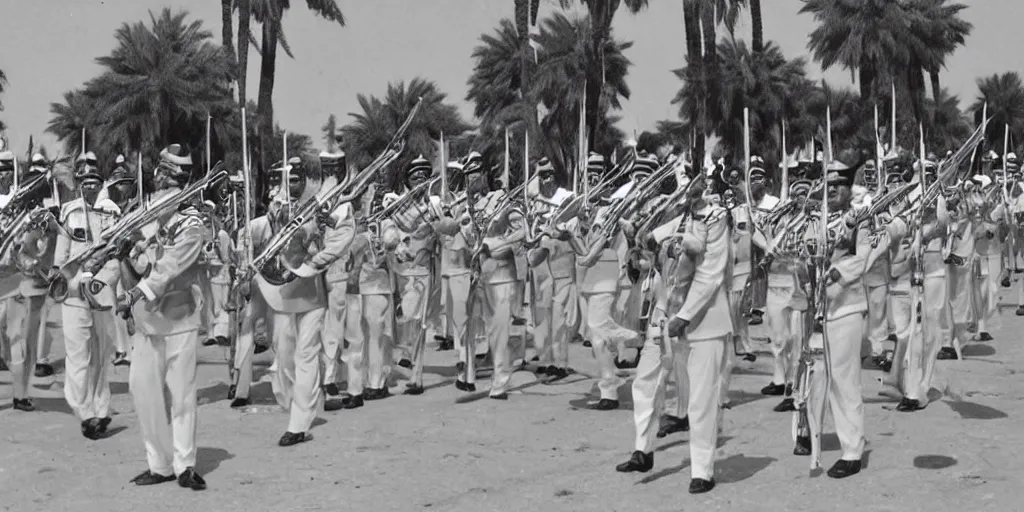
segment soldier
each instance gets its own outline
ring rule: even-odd
[[[350,258],[351,245],[355,236],[355,224],[351,204],[345,203],[336,207],[334,212],[321,222],[324,226],[324,248],[311,259],[312,267],[326,270],[324,275],[327,295],[328,307],[322,333],[324,350],[322,357],[324,370],[324,391],[328,398],[325,404],[325,410],[336,410],[343,407],[342,401],[335,398],[341,395],[337,385],[340,381],[340,358],[344,344],[345,327],[347,322],[347,297],[349,273],[352,269],[353,262]],[[321,186],[321,193],[330,189],[335,184],[343,182],[346,174],[344,153],[332,153],[322,152],[320,156],[321,169],[324,174],[324,181]]]
[[[571,329],[574,325],[569,320],[576,306],[575,275],[575,256],[568,242],[570,234],[550,224],[554,221],[551,217],[563,203],[572,197],[572,193],[558,185],[555,179],[554,168],[549,159],[543,157],[536,165],[537,185],[531,184],[529,192],[534,196],[534,205],[531,211],[536,220],[545,224],[544,233],[537,246],[529,250],[528,255],[533,276],[533,302],[535,314],[534,339],[539,351],[539,366],[538,373],[545,374],[554,380],[561,379],[569,375],[568,362],[568,347]]]
[[[974,226],[977,212],[975,203],[971,200],[969,191],[965,187],[945,190],[951,200],[948,204],[950,219],[946,245],[947,255],[945,259],[951,331],[945,342],[949,344],[941,348],[937,358],[941,360],[960,359],[960,344],[967,342],[967,333],[974,320],[972,285],[975,255],[975,235]],[[934,160],[934,155],[930,154],[924,163],[925,175],[933,182],[937,167]]]
[[[453,348],[458,352],[457,373],[455,385],[459,391],[476,392],[475,354],[486,355],[487,346],[479,346],[477,340],[468,339],[469,305],[472,269],[471,270],[472,247],[469,241],[474,239],[467,210],[468,201],[475,199],[466,197],[463,190],[463,197],[457,198],[453,205],[447,205],[442,196],[431,197],[431,201],[443,211],[442,216],[433,224],[441,247],[440,273],[444,307],[442,320],[446,325],[445,332],[450,333]],[[456,162],[449,162],[448,167],[454,177],[477,175],[480,169],[479,160],[467,162],[466,167]],[[453,192],[457,190],[458,182],[453,179],[448,185]]]
[[[637,333],[618,324],[614,318],[614,308],[616,297],[620,290],[620,272],[624,262],[619,258],[627,243],[623,230],[618,225],[624,222],[620,219],[605,218],[610,211],[609,207],[601,206],[595,213],[586,234],[580,232],[582,226],[577,222],[573,240],[578,264],[585,269],[579,284],[579,291],[585,307],[585,320],[595,355],[601,371],[601,378],[598,383],[601,398],[587,406],[594,410],[615,410],[619,405],[617,390],[623,381],[617,375],[613,350],[626,342],[636,338]],[[600,155],[592,154],[588,163],[588,172],[599,176],[595,170],[603,168],[603,159]]]
[[[38,329],[38,340],[37,363],[33,374],[39,378],[46,378],[54,376],[54,369],[50,359],[53,339],[46,327],[47,320],[53,301],[46,300],[39,318],[42,323]],[[76,172],[96,171],[98,166],[96,157],[91,151],[79,156],[76,162]],[[37,176],[50,172],[51,166],[42,154],[37,153],[33,155],[29,172]],[[51,193],[43,200],[42,207],[52,209],[56,217],[60,214],[60,198],[55,196]]]
[[[28,395],[29,383],[40,343],[40,336],[45,318],[44,313],[48,289],[48,272],[52,267],[55,237],[53,215],[41,206],[52,192],[51,181],[42,179],[37,167],[23,175],[18,193],[21,197],[18,204],[11,205],[19,211],[28,210],[31,219],[41,224],[29,228],[22,232],[8,235],[18,237],[4,255],[0,253],[0,274],[3,278],[0,284],[0,301],[4,303],[7,349],[4,358],[12,376],[14,409],[25,411],[34,411],[34,406]],[[0,181],[13,180],[13,173],[9,178],[5,175],[14,171],[14,155],[8,152],[0,153]]]
[[[136,244],[120,268],[128,290],[118,300],[118,311],[124,318],[133,318],[140,331],[133,344],[129,383],[147,452],[148,469],[131,480],[137,485],[153,485],[177,479],[179,486],[196,490],[206,489],[205,480],[195,471],[197,403],[196,381],[198,334],[201,321],[197,283],[202,277],[198,261],[205,239],[205,228],[200,212],[187,203],[141,229],[144,242]],[[154,174],[154,201],[180,192],[190,178],[191,157],[175,143],[161,152],[161,161]],[[169,392],[171,404],[165,402],[165,390]]]
[[[288,428],[279,441],[279,446],[290,446],[311,440],[312,436],[309,432],[322,400],[321,390],[322,378],[320,360],[323,347],[321,335],[327,302],[324,280],[321,275],[289,271],[303,266],[316,267],[309,258],[318,251],[314,239],[318,236],[316,222],[306,222],[292,238],[284,250],[255,277],[260,293],[269,309],[272,338],[275,344],[275,369],[272,385],[278,404],[291,410]],[[306,176],[302,171],[283,164],[273,166],[273,173],[288,177],[287,183],[283,180],[266,215],[254,219],[250,227],[255,253],[259,254],[276,233],[291,221],[290,205],[300,200],[305,190]]]
[[[395,290],[394,279],[390,269],[392,264],[390,255],[400,243],[400,233],[391,220],[385,219],[377,225],[364,225],[358,229],[351,251],[354,264],[353,270],[358,276],[359,311],[360,315],[359,329],[353,329],[349,336],[349,347],[346,352],[349,380],[348,390],[352,396],[347,403],[354,407],[362,406],[363,400],[380,400],[390,396],[389,388],[391,379],[392,351],[395,334],[394,294]],[[382,208],[383,188],[378,185],[376,189],[370,189],[364,193],[364,198],[373,198],[366,210],[366,217],[371,216]]]
[[[889,287],[891,275],[889,252],[878,252],[879,257],[872,262],[864,275],[863,280],[867,292],[868,308],[866,331],[870,349],[870,356],[872,364],[879,367],[885,363],[885,349],[884,344],[889,338],[889,316],[888,311]],[[877,190],[877,171],[873,161],[869,160],[863,167],[863,176],[869,190],[873,187]],[[897,156],[895,153],[891,153],[886,160],[885,166],[893,165]],[[871,196],[859,206],[866,207],[871,205]]]
[[[109,414],[110,394],[106,362],[114,348],[112,342],[124,341],[119,334],[113,309],[116,305],[116,292],[120,279],[120,270],[116,259],[105,262],[87,261],[68,282],[68,297],[62,302],[62,325],[65,348],[65,396],[69,405],[81,421],[81,432],[86,438],[97,439],[104,435],[111,420]],[[89,248],[103,230],[114,224],[116,218],[114,213],[100,210],[96,204],[103,180],[94,167],[83,167],[80,174],[75,176],[81,196],[62,205],[60,221],[64,229],[60,231],[56,244],[54,265],[58,270],[71,258]]]
[[[479,260],[479,280],[482,299],[477,299],[482,307],[483,323],[494,365],[489,394],[491,399],[508,400],[507,390],[512,371],[512,354],[509,345],[510,326],[516,299],[516,290],[519,280],[515,258],[526,232],[525,221],[520,213],[507,206],[498,211],[504,191],[498,190],[487,192],[486,179],[478,178],[469,183],[467,190],[469,200],[479,197],[471,207],[485,219],[490,219],[487,225],[481,226],[480,238],[473,240]]]
[[[860,354],[867,303],[863,282],[867,262],[874,256],[871,251],[887,251],[892,245],[892,241],[901,239],[906,233],[906,225],[898,217],[874,235],[867,223],[857,226],[851,206],[851,188],[860,157],[854,150],[842,152],[839,158],[828,165],[826,178],[829,219],[816,219],[817,225],[806,231],[808,243],[819,240],[823,223],[829,223],[829,244],[833,246],[825,273],[827,310],[825,312],[831,380],[827,398],[842,450],[842,457],[826,472],[830,478],[844,478],[859,473],[865,443]],[[797,437],[798,448],[810,446],[809,439]],[[825,407],[825,397],[816,397],[816,408]],[[822,344],[822,338],[816,334],[811,341],[812,346]],[[877,248],[872,248],[872,236],[877,236],[879,240]],[[794,453],[806,454],[811,452],[801,450]]]
[[[418,395],[424,392],[422,381],[426,318],[428,303],[430,296],[431,273],[433,266],[432,257],[436,236],[430,223],[423,219],[416,219],[417,224],[412,232],[400,232],[401,242],[395,255],[394,268],[399,303],[398,322],[399,366],[411,370],[405,394]],[[416,187],[427,181],[431,171],[430,162],[421,156],[412,161],[407,169],[405,178],[406,194],[412,194]],[[422,203],[429,191],[415,190],[419,197],[407,197],[402,200]],[[398,201],[399,197],[392,194],[384,199],[386,207],[390,200]]]
[[[979,191],[979,213],[975,229],[976,250],[978,261],[974,282],[973,294],[975,301],[978,333],[975,339],[979,341],[992,341],[991,330],[999,327],[999,279],[1003,272],[1004,238],[1007,218],[1002,198],[1002,186],[985,175],[975,175],[972,179],[976,184]]]

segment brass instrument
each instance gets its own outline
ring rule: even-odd
[[[588,193],[574,197],[561,205],[556,214],[552,214],[552,222],[557,225],[565,222],[579,215],[581,211],[587,212],[592,207],[591,203],[599,198],[620,178],[628,173],[632,169],[637,157],[636,151],[630,151],[597,185],[589,189]]]
[[[52,279],[49,286],[49,294],[56,302],[63,302],[68,295],[68,283],[78,272],[87,261],[94,260],[95,265],[102,265],[119,251],[123,243],[130,242],[132,238],[139,230],[160,218],[178,209],[181,204],[190,201],[201,193],[210,185],[218,182],[227,176],[227,171],[223,170],[223,163],[218,163],[207,175],[174,194],[170,194],[152,203],[146,208],[138,208],[121,217],[118,222],[101,232],[92,246],[69,259]],[[99,268],[88,268],[87,271],[94,272]]]
[[[368,223],[372,224],[379,223],[385,219],[391,219],[399,229],[407,233],[415,231],[419,226],[419,221],[424,218],[428,222],[435,220],[434,215],[429,203],[430,199],[429,191],[442,177],[437,176],[420,184],[387,206],[370,216]]]
[[[268,276],[263,271],[271,261],[276,259],[305,224],[318,216],[328,215],[341,205],[353,201],[363,194],[373,179],[386,167],[397,159],[405,149],[404,135],[422,104],[422,98],[420,98],[403,124],[398,130],[384,151],[364,169],[351,179],[347,178],[320,197],[315,196],[300,207],[291,217],[289,223],[276,233],[267,244],[262,252],[251,261],[251,268],[247,269],[239,281],[248,282],[258,273],[275,279],[271,284],[283,284],[294,280],[296,276],[288,268],[283,268],[279,276]],[[276,264],[284,265],[283,261]]]

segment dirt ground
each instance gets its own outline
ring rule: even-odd
[[[1018,495],[1024,484],[1024,431],[1017,422],[1024,413],[1024,347],[1020,335],[1024,320],[1006,308],[993,342],[968,344],[965,361],[938,363],[933,403],[918,413],[896,413],[893,401],[877,396],[879,371],[863,371],[867,435],[866,468],[858,475],[842,481],[809,476],[808,459],[791,456],[790,413],[771,412],[778,399],[758,394],[770,378],[771,355],[764,353],[756,362],[738,364],[717,458],[715,491],[697,497],[687,494],[689,475],[686,433],[659,440],[652,473],[620,475],[613,468],[632,451],[633,431],[629,385],[620,389],[621,409],[600,413],[583,408],[596,394],[594,361],[589,349],[572,345],[570,364],[581,372],[555,385],[539,385],[530,372],[516,372],[509,401],[479,400],[458,404],[455,399],[466,395],[452,386],[454,353],[428,350],[425,395],[391,397],[356,410],[323,413],[313,429],[314,441],[284,449],[275,445],[287,424],[287,415],[274,406],[267,374],[268,357],[257,370],[256,405],[243,413],[228,408],[224,349],[201,348],[199,374],[198,471],[207,479],[209,490],[195,493],[172,484],[138,488],[128,480],[145,469],[145,456],[127,383],[128,368],[112,369],[115,436],[99,441],[85,440],[63,398],[63,373],[33,388],[39,412],[27,413],[11,410],[10,373],[0,373],[0,508],[9,511],[319,511],[520,511],[532,508],[562,511],[625,511],[722,510],[999,511],[1020,510]],[[831,432],[824,438],[826,468],[839,457],[838,439]],[[59,338],[54,353],[63,353]],[[485,391],[486,378],[477,383]]]

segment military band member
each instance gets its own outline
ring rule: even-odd
[[[829,345],[828,353],[831,377],[827,400],[836,428],[842,451],[841,457],[826,473],[833,478],[844,478],[860,472],[865,443],[864,426],[864,409],[861,388],[861,361],[860,354],[867,304],[863,281],[866,265],[875,255],[872,251],[886,251],[906,234],[907,225],[900,219],[895,217],[877,233],[872,233],[867,223],[856,225],[851,208],[851,189],[859,158],[855,151],[845,151],[829,165],[827,177],[829,219],[816,219],[819,225],[807,230],[808,241],[817,241],[820,236],[820,222],[829,222],[829,242],[833,247],[830,257],[830,266],[826,274],[826,333]],[[825,407],[825,397],[814,397],[814,409]],[[812,340],[811,345],[822,346],[819,332]],[[810,445],[808,440],[797,439],[798,447]],[[877,247],[873,247],[874,236],[878,239]]]
[[[327,300],[323,275],[290,271],[312,265],[311,258],[319,249],[315,240],[319,236],[317,224],[312,219],[302,226],[279,256],[254,278],[269,309],[272,338],[275,345],[275,369],[272,385],[277,403],[291,411],[287,430],[279,440],[279,446],[290,446],[311,440],[312,436],[309,432],[322,400],[321,354],[323,350],[322,332]],[[291,221],[289,203],[293,205],[303,196],[307,178],[302,171],[282,164],[273,168],[272,173],[288,176],[288,182],[283,181],[266,215],[253,220],[250,227],[255,254],[259,254],[274,235]]]
[[[891,278],[889,252],[881,252],[864,274],[863,281],[866,289],[868,304],[868,309],[866,329],[867,339],[870,346],[870,356],[874,365],[881,365],[884,361],[885,343],[889,338],[889,315],[888,310],[889,286]],[[864,164],[862,171],[864,180],[870,192],[872,188],[877,189],[877,170],[872,159]],[[872,196],[868,195],[859,206],[853,203],[854,207],[869,207],[872,201]],[[891,154],[885,165],[891,165],[894,161],[896,154]]]
[[[558,186],[551,161],[544,157],[536,164],[537,188],[529,190],[535,197],[531,211],[535,223],[544,223],[543,233],[538,246],[530,249],[528,253],[533,279],[533,304],[535,315],[534,341],[538,349],[539,373],[545,374],[554,379],[560,379],[569,375],[568,364],[568,346],[571,336],[570,332],[574,325],[570,320],[576,307],[575,272],[575,254],[568,242],[570,233],[550,224],[554,221],[551,217],[561,205],[572,197],[572,193]]]
[[[977,266],[972,293],[974,297],[978,332],[976,337],[977,341],[989,341],[993,339],[991,335],[992,329],[999,327],[999,281],[1003,271],[1003,260],[1006,249],[1004,245],[1005,231],[1003,227],[1008,222],[1001,198],[1002,194],[1001,184],[997,183],[987,176],[975,175],[971,179],[976,185],[978,191],[979,211],[975,231]]]
[[[147,454],[148,469],[131,480],[137,485],[153,485],[177,479],[179,486],[196,490],[206,489],[205,480],[195,471],[197,403],[196,382],[198,335],[201,322],[199,279],[203,279],[198,262],[205,240],[205,230],[200,211],[185,203],[175,211],[144,227],[141,234],[144,240],[138,243],[120,267],[128,290],[118,300],[118,311],[124,318],[133,318],[139,331],[133,342],[129,382]],[[177,193],[188,183],[192,158],[175,143],[164,150],[154,176],[154,201]],[[170,396],[170,404],[165,403],[165,391]]]
[[[968,331],[974,320],[972,284],[975,258],[975,236],[974,225],[976,220],[977,206],[968,192],[962,187],[948,190],[952,199],[948,206],[950,217],[946,247],[947,254],[945,259],[950,320],[950,332],[945,345],[941,348],[937,357],[941,360],[961,358],[960,346],[968,340]],[[929,155],[924,164],[926,175],[934,175],[937,169],[933,159],[935,155]]]
[[[445,324],[443,332],[449,333],[453,349],[458,352],[457,373],[455,385],[458,390],[471,392],[476,390],[475,354],[487,354],[486,346],[477,346],[477,342],[466,338],[469,315],[472,247],[468,241],[473,239],[467,208],[467,202],[476,198],[468,198],[464,190],[452,205],[447,204],[442,195],[432,197],[431,201],[442,210],[442,214],[433,224],[440,246],[440,283],[443,303],[442,320]],[[452,177],[476,175],[480,168],[479,163],[469,162],[468,167],[456,162],[450,162],[447,169]],[[458,191],[457,179],[449,182],[450,192]],[[474,346],[467,350],[466,343],[470,343]]]
[[[322,355],[324,392],[328,396],[324,410],[335,410],[344,406],[339,398],[340,365],[347,319],[348,289],[349,273],[352,269],[351,246],[355,236],[355,221],[351,204],[345,203],[338,206],[323,222],[323,249],[309,261],[314,270],[327,270],[324,274],[328,304],[322,332],[324,351]],[[345,179],[345,153],[332,153],[322,152],[319,157],[324,178],[321,188],[322,193]]]
[[[623,381],[616,373],[615,353],[624,343],[638,337],[636,332],[622,326],[615,321],[614,308],[619,290],[621,270],[625,263],[619,256],[625,254],[627,241],[621,225],[623,219],[607,218],[610,210],[609,206],[599,206],[586,227],[577,223],[573,239],[578,265],[585,269],[578,285],[582,301],[585,305],[585,320],[594,352],[601,374],[598,384],[601,399],[588,405],[593,410],[615,410],[619,405],[617,390]],[[588,175],[592,166],[603,168],[603,157],[593,154],[588,162]],[[580,230],[584,227],[588,228],[585,234]]]
[[[82,435],[91,439],[97,439],[105,433],[111,421],[109,413],[110,391],[106,364],[115,342],[122,339],[114,312],[120,275],[120,269],[117,260],[109,260],[94,270],[95,262],[86,262],[68,282],[68,295],[61,308],[63,336],[65,347],[65,378],[64,389],[66,400],[81,422]],[[114,213],[97,208],[96,200],[104,180],[94,168],[84,166],[81,173],[76,176],[80,197],[62,205],[60,221],[63,228],[58,234],[54,260],[55,269],[61,267],[72,257],[88,249],[103,230],[112,225],[116,219]]]
[[[106,182],[106,186],[100,193],[96,203],[98,209],[111,212],[116,216],[126,214],[135,209],[143,206],[138,195],[137,175],[125,166],[123,155],[119,155],[115,161],[116,166]],[[128,336],[125,322],[114,322],[115,331],[113,365],[118,366],[126,366],[130,364],[129,354],[131,350],[130,336]],[[117,295],[123,293],[122,282],[117,280]]]
[[[423,219],[418,219],[412,232],[400,232],[401,242],[394,255],[394,268],[399,304],[397,317],[398,365],[411,371],[405,394],[416,395],[422,394],[424,390],[422,382],[423,360],[426,331],[426,317],[431,285],[432,259],[436,235],[430,223]],[[407,169],[405,178],[406,194],[412,194],[416,187],[427,181],[431,172],[430,162],[421,156],[412,161]],[[428,190],[415,190],[419,197],[403,199],[418,203],[416,207],[426,202]],[[398,196],[385,197],[385,208],[390,200],[399,201]]]

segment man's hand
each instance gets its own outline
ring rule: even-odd
[[[684,336],[686,327],[689,325],[689,321],[677,317],[673,317],[670,322],[668,326],[668,333],[669,337],[678,338]]]
[[[117,300],[118,304],[116,311],[118,315],[125,319],[129,318],[131,315],[131,309],[135,303],[143,297],[142,292],[137,288],[133,288],[118,296]]]

